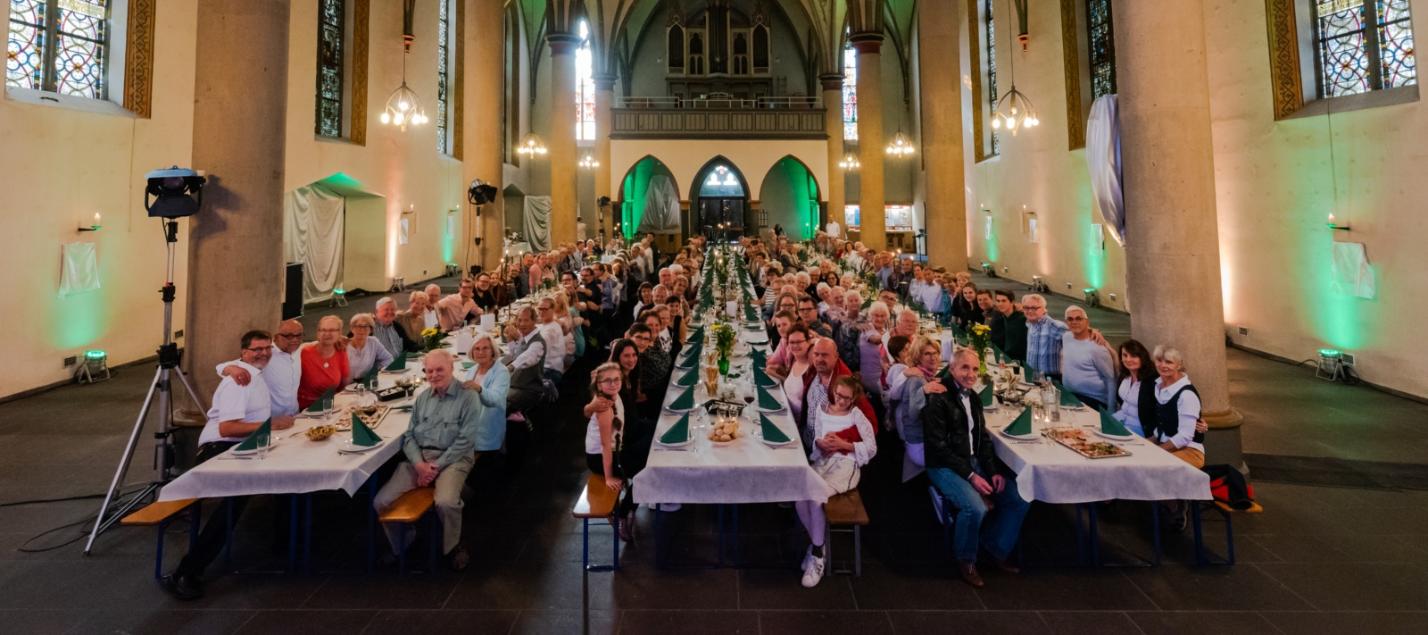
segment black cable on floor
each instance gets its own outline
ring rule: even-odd
[[[25,540],[15,551],[25,553],[43,553],[59,549],[76,543],[88,537],[88,532],[83,530],[73,538],[58,544],[41,547],[30,547],[31,543],[50,535],[77,526],[82,527],[91,526],[98,515],[92,514],[73,522],[45,530]],[[0,508],[34,504],[41,504],[81,500],[87,500],[103,498],[106,494],[94,494],[48,499],[37,499],[0,503]],[[144,486],[140,486],[125,492],[116,493],[115,500],[122,500],[142,490]]]

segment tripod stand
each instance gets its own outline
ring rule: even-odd
[[[158,350],[158,366],[119,463],[84,549],[86,555],[90,554],[98,536],[133,510],[155,498],[160,488],[174,478],[174,453],[172,441],[172,412],[171,377],[176,375],[195,404],[204,407],[179,365],[182,353],[172,339],[172,307],[176,294],[173,278],[177,232],[177,221],[167,217],[163,222],[167,253],[166,282],[160,291],[164,307],[163,330],[163,343]],[[157,396],[158,406],[158,423],[153,435],[155,442],[154,466],[158,471],[156,479],[124,501],[116,500],[131,462],[147,417]]]

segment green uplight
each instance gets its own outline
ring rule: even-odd
[[[338,287],[333,289],[334,295],[341,296],[345,295],[345,291],[342,287]]]
[[[1319,352],[1320,357],[1332,359],[1340,358],[1342,354],[1339,350],[1330,348],[1321,348]]]
[[[95,361],[107,359],[107,355],[105,351],[96,349],[93,349],[85,351],[84,355],[87,360]]]

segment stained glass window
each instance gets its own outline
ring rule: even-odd
[[[339,139],[343,133],[345,17],[345,0],[319,0],[316,105],[316,135]]]
[[[1093,100],[1102,96],[1116,93],[1115,56],[1111,0],[1086,0],[1090,79]]]
[[[843,62],[844,66],[842,90],[842,105],[843,139],[849,141],[856,141],[858,137],[857,86],[857,58],[856,51],[849,45],[845,45],[843,52]]]
[[[580,45],[576,52],[576,107],[577,111],[576,138],[581,141],[594,140],[596,135],[596,94],[593,76],[593,55],[588,24],[585,20],[580,20],[579,28]]]
[[[1321,98],[1349,95],[1416,84],[1416,61],[1408,0],[1316,0],[1314,7],[1315,43],[1316,63],[1318,67],[1318,93]]]
[[[985,39],[987,78],[987,94],[989,102],[989,113],[994,113],[996,109],[996,104],[1000,95],[998,90],[997,83],[996,34],[994,17],[993,0],[984,0]],[[989,155],[999,155],[999,135],[994,129],[990,134]]]
[[[437,104],[436,131],[438,151],[443,154],[450,154],[451,146],[449,139],[450,121],[449,94],[450,83],[449,72],[452,64],[451,55],[452,26],[451,17],[454,9],[451,5],[451,0],[439,0],[438,5],[437,70]]]
[[[95,99],[107,99],[107,83],[110,30],[110,0],[11,0],[7,46],[6,85]]]

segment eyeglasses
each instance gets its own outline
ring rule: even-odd
[[[845,401],[852,401],[853,397],[851,394],[839,392],[834,395],[836,400]]]
[[[597,383],[601,385],[606,385],[620,383],[621,379],[622,378],[616,377],[601,378]]]
[[[293,338],[300,338],[304,335],[301,333],[280,333],[282,332],[276,334],[276,337],[292,339]]]
[[[256,354],[271,353],[271,346],[264,346],[262,347],[251,347],[243,349],[244,350]]]
[[[801,339],[803,338],[798,339],[788,338],[786,342],[790,345],[800,345],[805,344],[809,341],[806,339]]]
[[[1070,322],[1078,322],[1085,321],[1088,319],[1083,316],[1073,316],[1069,317],[1065,317],[1065,321]]]

